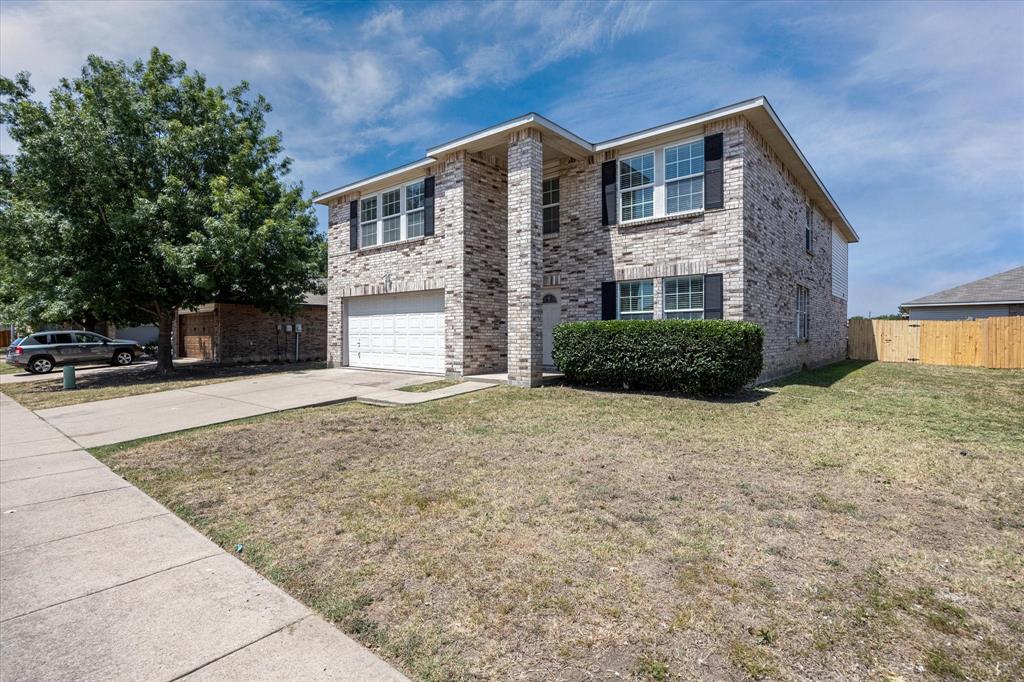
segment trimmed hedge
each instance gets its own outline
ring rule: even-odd
[[[558,368],[570,382],[596,387],[650,389],[701,395],[723,395],[734,394],[756,379],[762,368],[763,330],[753,323],[716,320],[610,320],[559,324],[553,330],[553,358]]]

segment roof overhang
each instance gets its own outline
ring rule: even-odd
[[[950,307],[969,306],[992,305],[1009,305],[1024,304],[1024,300],[1005,300],[1001,301],[987,301],[965,302],[950,302],[928,303],[916,303],[912,302],[899,304],[901,308],[932,307]]]
[[[443,155],[455,151],[475,152],[490,149],[506,142],[510,133],[521,128],[537,128],[542,131],[544,143],[569,156],[580,158],[603,151],[655,144],[659,141],[684,135],[690,130],[697,134],[707,123],[742,114],[765,139],[815,202],[849,242],[859,242],[858,235],[765,97],[761,96],[674,122],[597,143],[591,143],[540,115],[532,112],[428,149],[424,159],[338,188],[317,196],[313,202],[327,205],[331,199],[350,192],[382,187],[385,183],[396,183],[413,178]]]

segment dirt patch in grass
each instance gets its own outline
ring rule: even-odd
[[[409,392],[428,392],[449,387],[450,386],[456,385],[461,382],[454,380],[444,379],[422,384],[417,384],[401,387],[397,390]]]
[[[15,374],[24,373],[25,370],[19,366],[9,364],[5,361],[0,360],[0,374]]]
[[[243,559],[416,679],[882,679],[886,676],[1012,680],[1024,675],[1020,644],[1024,631],[1024,428],[1024,372],[872,364],[848,364],[797,377],[730,401],[701,401],[665,396],[584,391],[563,387],[522,390],[502,388],[422,405],[385,409],[356,404],[297,411],[130,446],[101,449],[96,454],[224,546],[243,545]]]
[[[157,373],[155,364],[146,364],[109,372],[82,373],[77,376],[77,389],[64,391],[58,374],[54,379],[20,383],[2,384],[0,390],[31,410],[36,410],[174,389],[185,388],[271,373],[323,368],[327,364],[322,362],[276,363],[229,366],[207,365],[192,365],[178,366],[170,376],[163,376]]]

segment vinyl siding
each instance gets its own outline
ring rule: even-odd
[[[848,301],[848,244],[845,239],[835,227],[831,231],[832,245],[831,251],[832,261],[832,295]]]
[[[976,319],[988,317],[1006,317],[1009,313],[1009,305],[990,305],[986,306],[942,306],[909,308],[909,320],[957,320]]]

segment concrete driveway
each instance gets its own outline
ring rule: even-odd
[[[373,680],[401,682],[405,677],[176,517],[6,395],[0,394],[0,623],[0,680],[19,680]]]
[[[398,392],[399,387],[436,381],[439,377],[379,371],[338,368],[286,372],[195,387],[40,410],[36,413],[83,448],[105,445],[294,408],[328,404],[358,399],[377,404],[410,404],[488,388],[492,385],[470,381],[425,393]]]

